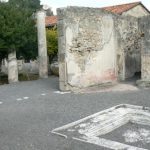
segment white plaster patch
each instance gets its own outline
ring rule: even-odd
[[[141,141],[145,143],[150,143],[150,130],[148,130],[141,128],[142,129],[138,129],[138,131],[127,130],[123,135],[123,137],[124,137],[126,142],[129,143],[133,143]]]
[[[43,96],[44,96],[47,94],[45,93],[40,94]]]
[[[68,129],[69,132],[74,132],[76,130],[72,129]]]
[[[55,91],[54,92],[54,93],[59,94],[69,94],[70,92],[71,91],[67,92]]]
[[[86,124],[80,124],[80,127],[86,127]]]
[[[129,143],[134,143],[140,141],[140,137],[141,138],[138,132],[130,130],[127,130],[126,133],[123,134],[123,138],[124,137],[126,142]]]
[[[24,101],[25,100],[29,99],[29,97],[23,97]]]
[[[20,98],[15,99],[18,101],[22,101],[24,99]]]
[[[0,105],[4,103],[0,101]]]
[[[146,150],[145,148],[141,148],[134,146],[130,145],[130,143],[137,142],[141,141],[146,143],[150,143],[150,131],[146,129],[142,128],[138,129],[138,131],[134,131],[128,130],[122,135],[125,139],[125,141],[129,143],[129,145],[127,144],[121,143],[117,141],[114,141],[102,138],[101,136],[111,132],[120,127],[130,122],[133,123],[150,126],[150,108],[146,107],[130,105],[126,104],[122,104],[103,111],[99,112],[87,117],[61,127],[53,130],[52,133],[62,136],[66,138],[69,136],[69,138],[72,137],[72,139],[81,141],[87,143],[91,143],[102,147],[109,148],[113,150],[119,149],[134,150]]]

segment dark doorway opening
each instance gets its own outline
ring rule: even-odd
[[[136,81],[141,79],[141,71],[139,72],[135,72],[134,76],[130,78],[128,78],[124,81],[127,83],[136,85]]]

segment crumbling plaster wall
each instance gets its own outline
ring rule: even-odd
[[[59,22],[58,20],[59,42],[59,51],[60,85],[60,90],[64,90],[76,88],[80,88],[107,83],[112,83],[117,80],[116,59],[116,43],[114,23],[113,15],[104,11],[99,9],[89,8],[71,7],[66,8],[58,10]]]
[[[134,17],[126,16],[119,16],[103,10],[94,8],[72,7],[66,7],[68,8],[58,9],[58,15],[59,53],[59,60],[60,90],[72,90],[91,86],[107,84],[111,84],[116,83],[117,79],[122,80],[133,76],[135,72],[141,71],[140,52],[140,39],[138,29],[138,19]]]
[[[149,15],[149,12],[140,4],[135,7],[123,13],[122,14],[122,15],[127,16],[132,16],[137,18],[141,18],[141,17]]]
[[[141,70],[141,53],[140,40],[140,36],[138,28],[138,19],[134,17],[129,16],[125,17],[121,16],[115,20],[115,27],[117,35],[118,46],[117,53],[118,74],[118,79],[120,80],[124,80],[133,76],[136,72],[140,72]]]
[[[150,16],[144,16],[146,17],[141,17],[143,18],[139,19],[139,26],[140,32],[142,39],[141,45],[142,49],[141,53],[142,63],[141,62],[142,66],[141,70],[142,76],[141,75],[142,80],[143,80],[147,81],[148,79],[150,82]]]

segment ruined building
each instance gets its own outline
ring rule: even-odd
[[[80,89],[92,86],[117,83],[116,81],[124,80],[133,76],[137,72],[145,70],[145,66],[141,65],[141,59],[144,55],[144,59],[142,59],[142,63],[149,64],[146,60],[150,58],[148,53],[150,48],[150,28],[148,25],[150,22],[149,16],[149,12],[139,1],[138,3],[134,3],[110,7],[106,7],[101,9],[97,8],[75,7],[70,7],[59,9],[57,10],[58,16],[58,29],[59,39],[58,37],[59,45],[59,61],[60,89],[65,91],[66,90],[71,90]],[[148,80],[150,75],[149,69],[144,74],[142,71],[142,80]]]
[[[127,16],[132,16],[138,18],[149,15],[150,13],[148,9],[140,2],[136,2],[134,3],[130,3],[121,5],[113,6],[105,7],[101,9],[103,9],[110,12],[120,15]]]

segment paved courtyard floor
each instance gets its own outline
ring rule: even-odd
[[[78,120],[95,113],[114,106],[121,104],[125,104],[140,105],[150,107],[150,89],[144,89],[130,88],[134,90],[128,90],[128,88],[119,91],[115,90],[90,92],[86,93],[63,93],[58,91],[58,77],[50,77],[50,78],[41,80],[25,82],[21,82],[16,84],[0,86],[0,150],[109,150],[103,147],[96,147],[91,144],[81,142],[70,139],[65,139],[60,136],[55,135],[50,132],[56,128]],[[116,139],[118,134],[119,130],[114,133]],[[110,135],[110,139],[114,138],[112,134]],[[140,143],[138,143],[139,148],[140,147]],[[144,144],[141,142],[141,146]],[[122,88],[125,86],[121,86]]]

